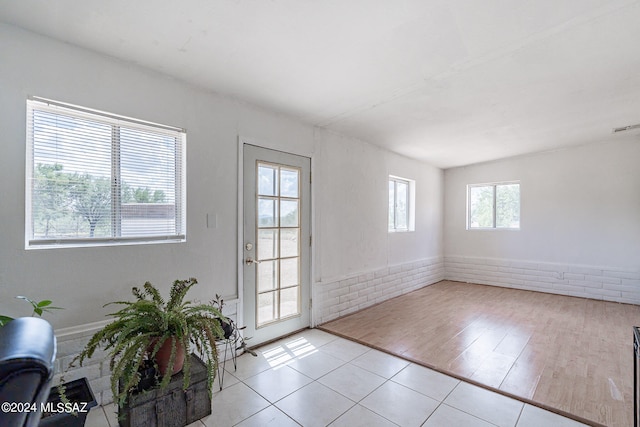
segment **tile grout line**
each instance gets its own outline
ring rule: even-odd
[[[452,388],[446,396],[442,399],[434,410],[427,418],[422,424],[423,426],[433,415],[438,409],[439,408],[443,405],[450,407],[450,406],[445,404],[445,401],[461,383],[462,381],[458,380],[458,384]],[[413,364],[416,366],[420,366],[421,365]],[[425,368],[428,369],[430,368]],[[458,408],[453,408],[456,409]],[[468,414],[471,415],[473,414]]]
[[[523,405],[518,415],[518,417],[515,422],[514,427],[518,427],[517,426],[524,411],[526,404],[527,403],[523,403]]]
[[[437,399],[411,387],[403,384],[393,379],[412,366],[429,369],[421,365],[394,355],[388,355],[407,362],[407,364],[388,378],[352,362],[370,353],[373,348],[365,346],[367,350],[360,354],[347,360],[336,356],[328,351],[322,351],[323,347],[335,341],[335,339],[314,348],[318,352],[338,360],[342,363],[315,379],[291,366],[292,362],[299,359],[293,359],[282,364],[282,368],[291,370],[310,380],[310,382],[283,396],[272,402],[245,381],[277,368],[270,366],[243,379],[239,379],[234,372],[225,371],[239,382],[224,388],[227,389],[236,385],[242,384],[269,404],[265,407],[237,422],[233,425],[238,425],[257,414],[271,408],[280,412],[294,423],[300,425],[298,421],[291,417],[290,414],[279,408],[276,404],[296,392],[314,383],[340,395],[352,403],[348,408],[325,425],[328,426],[335,422],[358,405],[368,411],[395,425],[395,423],[383,415],[361,404],[365,399],[390,382],[433,400],[438,403],[420,425],[424,425],[443,405],[454,410],[459,411],[478,420],[492,424],[492,422],[445,402],[454,391],[463,384],[475,385],[450,376],[459,382],[441,399]],[[357,401],[330,386],[320,382],[321,379],[344,367],[360,369],[385,380]],[[522,405],[513,425],[508,427],[517,427],[523,416],[527,403],[520,401]],[[107,407],[100,405],[100,415],[105,419],[106,425],[113,427],[107,414]],[[196,426],[206,426],[202,420],[196,420]]]
[[[283,368],[289,368],[301,375],[311,380],[310,382],[273,402],[272,402],[244,381],[274,369],[270,367],[241,380],[236,377],[239,381],[262,398],[269,403],[269,406],[260,410],[255,413],[250,415],[236,424],[237,425],[270,407],[274,408],[282,413],[294,422],[299,425],[298,421],[294,419],[287,413],[281,410],[276,404],[276,403],[281,401],[287,397],[315,382],[324,387],[337,393],[353,402],[354,401],[317,381],[321,378],[350,362],[331,356],[343,362],[342,364],[326,373],[317,379],[315,379],[289,365],[292,361],[284,364]],[[334,335],[335,338],[326,343],[323,344],[318,347],[313,347],[319,352],[321,352],[320,348],[336,340],[338,337]],[[335,419],[330,422],[333,422],[356,405],[358,404],[355,402],[348,410],[341,414]]]

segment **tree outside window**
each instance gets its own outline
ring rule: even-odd
[[[468,229],[520,229],[520,184],[516,182],[509,182],[507,183],[468,185]]]
[[[30,99],[27,103],[28,116],[27,161],[27,248],[63,245],[111,244],[123,241],[131,242],[184,240],[184,171],[183,167],[184,131],[128,120],[122,118],[49,101]]]

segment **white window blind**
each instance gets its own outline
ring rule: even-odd
[[[183,130],[33,97],[27,100],[27,183],[26,212],[27,248],[66,245],[98,245],[142,242],[179,241],[185,240],[185,172],[184,167],[186,134]]]

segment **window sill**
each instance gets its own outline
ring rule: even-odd
[[[177,236],[164,236],[152,238],[135,238],[125,239],[127,238],[111,239],[107,238],[103,239],[82,239],[64,240],[60,239],[44,240],[31,240],[26,243],[25,248],[27,250],[55,249],[70,248],[104,247],[115,246],[147,245],[152,244],[179,243],[187,241],[185,235]]]
[[[468,228],[467,226],[466,231],[519,231],[522,229],[520,228]]]

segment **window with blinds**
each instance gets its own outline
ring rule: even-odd
[[[165,241],[184,241],[186,220],[184,153],[187,133],[182,129],[142,121],[43,99],[32,97],[27,102],[26,248],[160,242]]]

